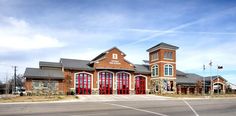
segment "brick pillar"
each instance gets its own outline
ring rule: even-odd
[[[194,90],[194,94],[198,94],[198,90],[197,89],[199,88],[195,87]]]
[[[175,94],[177,94],[177,91],[176,80],[172,80],[173,82],[173,89]]]
[[[187,95],[189,95],[189,87],[187,87]]]
[[[178,93],[181,94],[181,85],[178,85],[178,90],[179,88]]]
[[[225,90],[225,85],[221,85],[223,86],[223,90],[222,92],[224,95],[226,91]]]

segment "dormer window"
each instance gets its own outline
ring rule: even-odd
[[[159,60],[158,59],[158,53],[156,52],[152,54],[151,55],[151,61]]]
[[[118,59],[118,58],[117,54],[112,54],[112,59]]]
[[[173,59],[173,52],[165,52],[164,55],[164,59]]]

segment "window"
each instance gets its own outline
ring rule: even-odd
[[[35,87],[39,87],[39,82],[37,81],[33,81],[33,86]]]
[[[151,61],[158,60],[158,53],[156,52],[152,54],[151,55]]]
[[[48,87],[48,82],[46,81],[43,82],[43,87]]]
[[[173,86],[174,88],[174,84],[173,81],[168,80],[164,79],[166,80],[163,80],[163,89],[166,91],[174,91]]]
[[[156,81],[155,84],[156,88],[156,92],[157,92],[159,88],[158,87],[158,81]]]
[[[153,67],[152,65],[152,71],[151,69],[152,73],[152,77],[158,76],[159,75],[158,72],[158,65],[154,65]]]
[[[118,58],[117,54],[113,54],[112,57],[112,59],[118,59]]]
[[[168,64],[169,65],[165,65],[165,67],[164,72],[165,76],[172,76],[173,74],[173,66]]]
[[[165,52],[164,55],[164,59],[173,59],[173,53],[171,52]]]

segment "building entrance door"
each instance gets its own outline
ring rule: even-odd
[[[77,79],[76,86],[77,94],[91,94],[91,75],[86,73],[80,73],[77,75]]]
[[[118,73],[117,76],[117,94],[129,94],[129,74],[125,73]]]
[[[109,72],[100,72],[99,75],[99,94],[113,94],[113,74]]]
[[[139,76],[135,78],[135,94],[145,94],[146,92],[146,82],[145,77]]]

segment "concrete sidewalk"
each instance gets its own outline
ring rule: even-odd
[[[171,98],[172,97],[168,97],[153,95],[77,95],[79,96],[79,100],[78,101],[90,102],[94,102],[109,101],[139,101],[154,100],[167,100]]]

